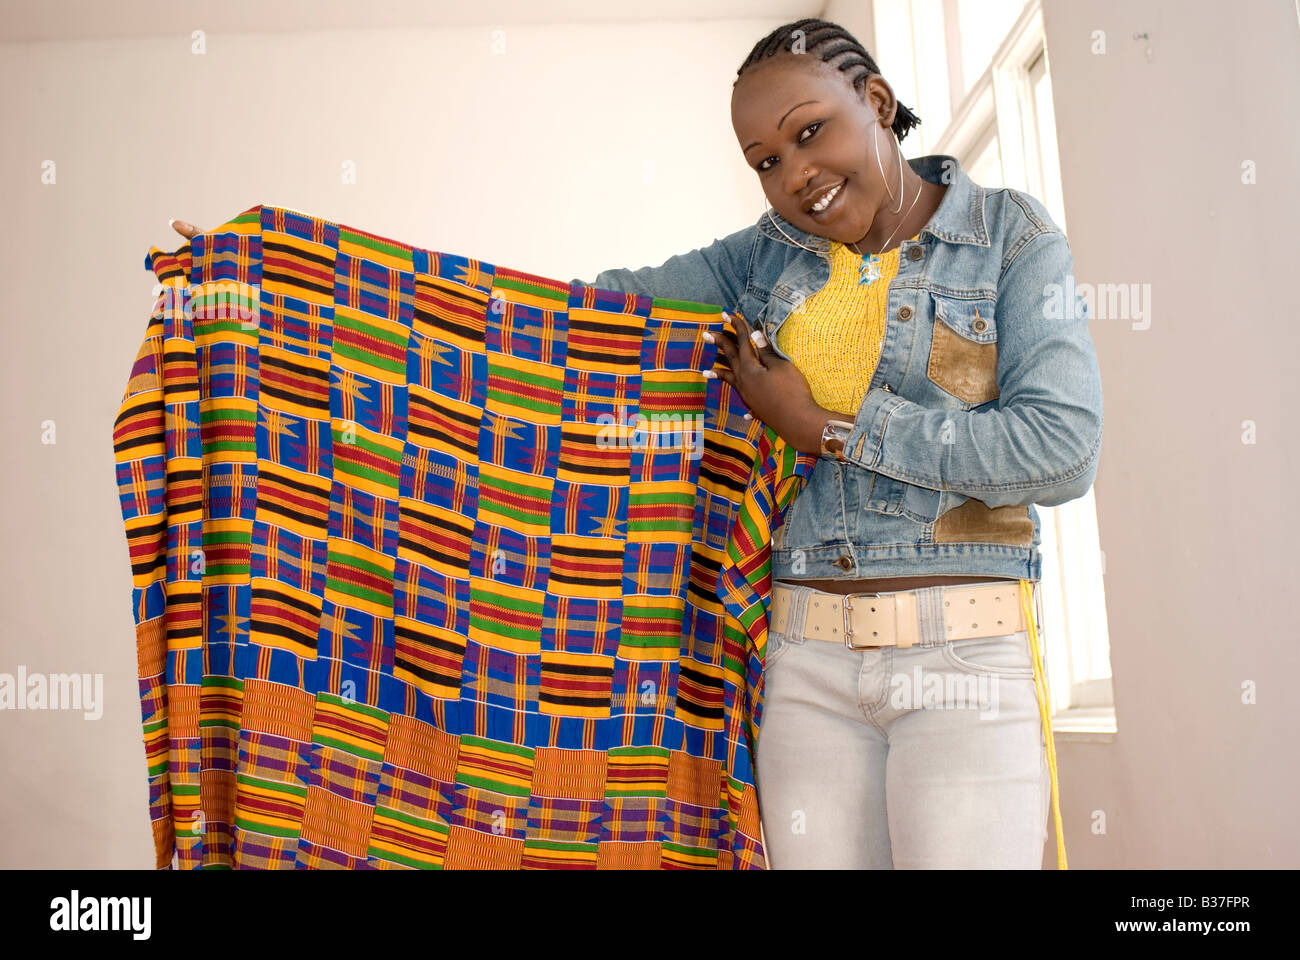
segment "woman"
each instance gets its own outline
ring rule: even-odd
[[[606,270],[587,284],[626,292],[734,306],[733,330],[717,338],[717,365],[702,374],[729,382],[752,412],[798,450],[823,454],[776,533],[764,704],[754,766],[767,853],[772,868],[1040,867],[1051,788],[1018,580],[1040,580],[1039,523],[1033,504],[1056,505],[1085,494],[1096,474],[1102,424],[1101,380],[1082,302],[1061,308],[1072,264],[1067,240],[1038,200],[1013,190],[981,188],[948,156],[928,156],[904,163],[898,143],[919,120],[897,101],[869,54],[837,24],[810,19],[784,25],[759,42],[739,70],[731,101],[734,133],[771,206],[755,225],[650,268]],[[177,220],[182,235],[198,232]]]
[[[974,185],[952,157],[928,156],[904,164],[898,142],[919,119],[897,101],[869,54],[841,26],[812,19],[784,25],[759,42],[738,72],[732,100],[733,131],[772,208],[751,227],[651,268],[604,271],[592,283],[597,287],[739,307],[731,332],[718,339],[718,376],[739,391],[750,411],[799,450],[824,454],[775,535],[765,699],[754,760],[766,852],[773,868],[1040,867],[1051,790],[1026,620],[1020,615],[1018,580],[1040,580],[1038,504],[1057,505],[1085,494],[1096,474],[1102,426],[1101,386],[1084,303],[1062,304],[1073,263],[1067,241],[1039,201],[1020,192]]]

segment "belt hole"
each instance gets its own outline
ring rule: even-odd
[[[996,621],[998,625],[1002,625],[1003,621],[1002,620],[998,620]]]
[[[969,599],[969,603],[973,605],[976,602],[974,598]]]
[[[977,628],[978,624],[973,622],[972,625],[971,623],[972,628]]]
[[[945,606],[950,606],[950,603],[947,601],[945,601]]]
[[[878,636],[878,634],[875,630],[874,632],[873,630],[872,635],[874,637]]]

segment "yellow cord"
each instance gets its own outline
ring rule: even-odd
[[[1051,779],[1051,789],[1058,857],[1058,870],[1068,870],[1059,805],[1059,792],[1056,757],[1050,719],[1050,698],[1047,689],[1035,621],[1030,605],[1033,586],[1030,581],[1023,578],[1019,580],[1022,612],[1028,629],[1034,668],[1036,690],[1041,719],[1045,732],[1046,753]]]

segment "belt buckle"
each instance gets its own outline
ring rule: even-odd
[[[844,641],[846,648],[853,650],[868,649],[881,644],[870,644],[859,646],[852,643],[853,632],[851,627],[850,616],[853,608],[851,602],[853,598],[880,598],[878,593],[853,593],[843,595],[842,602],[843,627]],[[898,613],[895,606],[895,619]]]

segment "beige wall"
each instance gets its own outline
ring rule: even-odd
[[[173,35],[0,43],[0,198],[10,228],[0,233],[7,461],[0,477],[5,564],[0,572],[0,671],[103,673],[105,708],[99,721],[58,711],[1,713],[0,866],[151,867],[126,549],[113,477],[111,425],[153,301],[142,259],[150,246],[178,247],[166,219],[178,215],[209,227],[258,202],[282,204],[390,236],[563,278],[655,262],[753,222],[763,208],[761,190],[739,156],[727,110],[736,66],[766,30],[809,9],[767,20],[506,27],[506,54],[490,54],[489,26],[266,34],[209,32],[206,55],[192,55],[188,27]],[[1293,815],[1295,721],[1282,680],[1297,674],[1296,629],[1280,612],[1296,518],[1280,479],[1296,467],[1288,412],[1295,407],[1293,310],[1264,281],[1289,275],[1297,195],[1284,178],[1296,169],[1296,20],[1290,4],[1233,3],[1234,20],[1220,3],[1046,2],[1068,221],[1080,281],[1152,283],[1155,316],[1148,331],[1095,323],[1107,404],[1107,429],[1097,487],[1120,733],[1113,744],[1062,743],[1058,751],[1071,866],[1298,866],[1300,858]],[[825,10],[870,44],[866,3],[831,3]],[[1151,31],[1155,60],[1148,66],[1130,34]],[[1091,30],[1106,29],[1111,53],[1088,54]],[[1239,185],[1240,160],[1257,160],[1259,184]],[[1088,830],[1092,810],[1106,811],[1108,833],[1094,838]],[[1259,705],[1240,705],[1242,681],[1259,683]],[[1257,421],[1259,443],[1240,444],[1241,420]],[[342,161],[356,161],[357,184],[341,184]],[[41,184],[41,162],[53,159],[58,182]],[[40,442],[44,420],[54,420],[57,443]]]
[[[1131,321],[1093,319],[1107,421],[1095,491],[1102,548],[1118,730],[1113,744],[1062,744],[1058,757],[1071,867],[1300,867],[1300,829],[1296,823],[1298,717],[1291,682],[1300,675],[1300,634],[1282,602],[1295,591],[1298,514],[1290,482],[1296,477],[1297,323],[1292,297],[1300,200],[1294,177],[1300,166],[1300,49],[1296,6],[1288,1],[1044,0],[1069,239],[1079,282],[1151,284],[1150,328],[1135,331]],[[1093,836],[1087,828],[1095,810],[1105,813],[1107,833]],[[1094,30],[1106,31],[1107,54],[1090,53]],[[1257,183],[1242,184],[1242,162],[1256,162]],[[1243,420],[1255,422],[1256,443],[1243,445]],[[1133,33],[1151,35],[1151,63]],[[1246,682],[1255,684],[1257,703],[1241,703]]]

